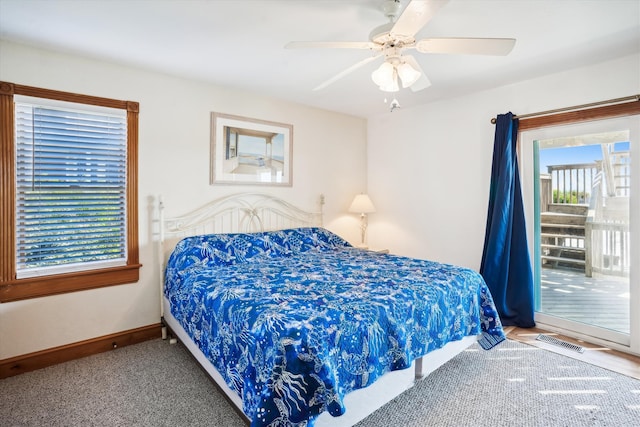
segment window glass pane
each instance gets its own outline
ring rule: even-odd
[[[126,255],[126,164],[127,141],[126,114],[116,115],[37,106],[30,104],[16,104],[16,157],[17,201],[16,205],[17,263],[18,277],[97,268],[93,263],[120,261],[125,265]]]

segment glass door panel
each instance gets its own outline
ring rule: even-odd
[[[631,162],[640,156],[640,116],[626,118],[599,120],[585,123],[550,127],[522,132],[519,139],[519,158],[528,231],[536,288],[536,322],[542,326],[577,336],[618,344],[620,349],[627,348],[640,355],[640,255],[636,249],[640,241],[640,199],[637,194],[640,183],[640,170]]]
[[[539,300],[538,312],[627,334],[630,332],[630,300],[629,283],[630,261],[629,205],[630,185],[630,148],[628,132],[606,132],[598,134],[581,135],[536,141],[538,163],[539,199],[538,223],[540,227],[538,248],[535,254],[540,257]]]

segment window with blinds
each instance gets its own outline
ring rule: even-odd
[[[127,111],[95,112],[78,103],[78,110],[23,103],[15,103],[16,174],[16,278],[24,278],[125,265],[127,257],[126,227],[127,155]]]

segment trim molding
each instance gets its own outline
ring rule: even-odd
[[[0,303],[109,286],[138,283],[140,266],[139,261],[138,186],[139,103],[39,88],[0,81],[0,234],[2,238],[0,242]],[[16,153],[14,137],[15,126],[14,95],[21,95],[121,109],[127,111],[127,166],[126,204],[127,262],[126,266],[91,270],[80,272],[39,276],[35,278],[16,279],[16,233],[15,229],[16,211],[16,172],[15,159]]]
[[[27,354],[6,359],[0,360],[0,379],[43,368],[76,359],[116,349],[122,347],[161,337],[161,324],[158,323],[87,340]]]
[[[600,120],[611,118],[630,116],[640,114],[640,101],[635,101],[586,109],[543,116],[519,119],[518,132],[550,126],[578,123],[587,121]]]

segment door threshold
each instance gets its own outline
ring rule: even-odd
[[[568,336],[545,328],[541,324],[534,328],[505,327],[504,330],[508,338],[519,342],[550,351],[578,360],[635,378],[640,380],[640,356],[627,352],[617,350],[607,345],[603,345]],[[581,353],[542,341],[535,339],[541,334],[543,334],[584,348],[585,352]]]

